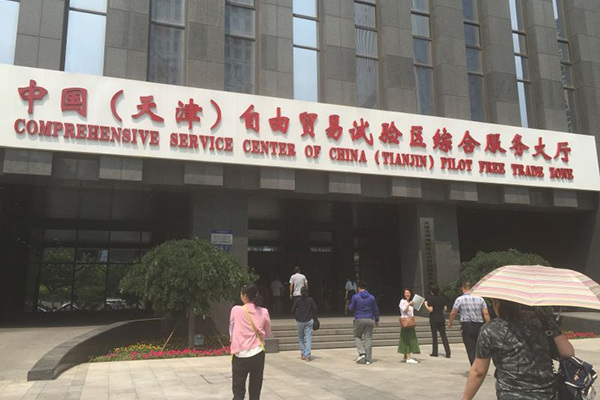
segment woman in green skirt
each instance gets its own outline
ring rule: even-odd
[[[404,362],[415,364],[419,362],[410,356],[412,354],[420,354],[420,350],[416,334],[415,327],[409,328],[401,328],[399,343],[398,348],[398,353],[404,354]],[[399,306],[401,314],[401,319],[404,318],[414,317],[413,301],[411,301],[412,295],[411,291],[408,289],[404,289],[404,298],[400,301]]]

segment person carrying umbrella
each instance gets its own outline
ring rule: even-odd
[[[574,347],[561,333],[551,314],[544,311],[535,305],[565,305],[576,302],[567,298],[581,299],[577,292],[585,289],[580,284],[585,276],[574,271],[535,266],[518,267],[510,266],[497,269],[481,280],[472,290],[473,295],[491,298],[497,318],[487,323],[481,328],[477,342],[475,359],[470,371],[466,387],[462,399],[469,400],[474,398],[485,378],[492,360],[496,368],[496,391],[498,400],[553,400],[554,390],[554,377],[550,343],[545,330],[549,330],[561,358],[574,357]],[[579,275],[570,281],[565,278],[565,270]],[[561,298],[566,287],[569,295]],[[600,308],[600,302],[596,296],[597,307]]]

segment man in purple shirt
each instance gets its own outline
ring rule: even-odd
[[[380,318],[378,306],[375,297],[370,294],[366,289],[366,285],[364,281],[359,281],[357,285],[358,292],[353,296],[349,305],[349,310],[354,312],[354,322],[353,320],[355,342],[359,356],[356,360],[356,363],[369,365],[372,361],[372,338],[374,327],[379,325],[379,318]]]

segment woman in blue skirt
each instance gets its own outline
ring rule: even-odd
[[[398,353],[404,354],[404,362],[414,364],[418,363],[418,361],[411,357],[411,354],[420,354],[420,350],[416,334],[415,327],[409,328],[401,328],[399,343],[398,348]],[[409,289],[405,289],[402,300],[400,301],[399,306],[401,314],[401,319],[404,318],[414,317],[414,313],[412,297],[412,293]]]

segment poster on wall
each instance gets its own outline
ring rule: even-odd
[[[230,252],[233,244],[233,230],[211,230],[211,244],[215,245],[215,247],[219,248],[226,252]]]

